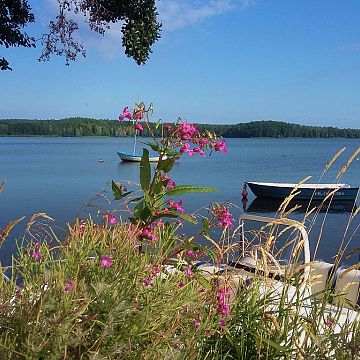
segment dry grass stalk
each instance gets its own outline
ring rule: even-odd
[[[6,179],[4,179],[1,184],[0,187],[0,193],[1,193],[5,185]]]
[[[289,272],[289,276],[292,277],[300,271],[307,267],[308,266],[312,267],[310,266],[319,262],[317,261],[312,261],[310,262],[305,263],[295,266],[291,272],[290,274]]]
[[[338,151],[334,156],[326,165],[325,170],[328,170],[336,160],[346,149],[346,147],[344,147]]]
[[[349,166],[352,162],[357,156],[360,152],[360,146],[350,157],[348,160],[340,170],[337,175],[336,178],[337,179],[339,179],[346,171]]]
[[[348,259],[353,255],[357,253],[360,253],[360,247],[357,248],[351,251],[347,254],[346,253],[345,259]]]
[[[26,231],[29,231],[31,227],[35,222],[36,219],[40,217],[44,218],[45,219],[50,221],[54,221],[54,219],[46,214],[47,213],[37,213],[33,215],[32,215],[28,222],[26,226]]]
[[[358,264],[355,264],[346,269],[347,270],[342,271],[340,275],[339,274],[339,278],[343,277],[344,276],[348,273],[353,270],[357,270],[360,269],[360,263],[356,263]]]
[[[0,247],[1,247],[7,237],[12,229],[20,222],[26,217],[22,217],[8,223],[2,231],[0,235]]]

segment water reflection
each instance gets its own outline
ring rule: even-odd
[[[288,205],[286,209],[291,209],[298,205],[299,207],[294,211],[300,213],[305,213],[311,209],[315,207],[321,213],[351,213],[356,207],[356,202],[349,200],[338,200],[330,202],[301,200],[292,200]],[[256,198],[251,202],[244,205],[244,210],[249,213],[276,213],[284,200],[279,199],[261,198]]]

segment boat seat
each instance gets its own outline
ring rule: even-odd
[[[325,262],[317,261],[312,263],[311,264],[310,269],[311,267],[310,280],[312,293],[315,293],[318,298],[322,298],[322,293],[325,289],[329,288],[329,282],[333,272],[333,264]]]
[[[354,306],[359,305],[360,307],[360,270],[356,270],[354,269],[349,271],[345,269],[341,269],[338,274],[336,281],[335,289],[334,293],[339,296],[334,297],[334,304],[340,304],[344,306],[350,308]]]

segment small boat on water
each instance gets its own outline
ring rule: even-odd
[[[313,200],[323,200],[328,194],[334,192],[331,196],[332,200],[356,200],[359,191],[359,187],[352,187],[347,184],[305,184],[281,183],[259,182],[246,182],[246,183],[254,194],[258,197],[283,199],[289,196],[296,187],[296,194],[295,199],[306,200],[312,199]]]
[[[118,155],[123,162],[140,162],[142,157],[142,155],[137,154],[133,154],[121,152],[117,152]],[[159,156],[155,156],[153,157],[149,157],[149,161],[152,162],[158,162],[159,160]]]

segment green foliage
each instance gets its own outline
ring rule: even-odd
[[[195,186],[189,185],[179,185],[172,188],[173,189],[166,190],[165,195],[168,196],[182,195],[182,194],[198,192],[218,192],[218,189],[210,187]]]
[[[198,125],[199,129],[203,131],[205,129],[215,132],[220,135],[227,138],[243,138],[260,137],[283,138],[292,137],[315,138],[331,138],[335,137],[360,138],[360,129],[341,129],[333,127],[308,126],[276,121],[254,121],[246,123],[241,123],[234,125],[222,125],[200,124]]]
[[[22,32],[22,28],[28,23],[34,22],[34,16],[31,12],[31,8],[26,0],[2,0],[0,3],[0,45],[4,45],[6,48],[14,46],[35,47],[35,39]],[[12,70],[9,65],[9,63],[4,57],[0,59],[0,70]]]
[[[176,358],[185,353],[191,354],[206,331],[210,318],[211,307],[205,305],[210,291],[200,292],[196,278],[188,280],[183,272],[167,272],[161,263],[176,244],[172,228],[166,227],[160,233],[152,256],[140,253],[134,246],[139,233],[127,224],[120,224],[112,228],[100,227],[88,222],[80,233],[78,226],[71,230],[66,244],[50,250],[45,244],[36,250],[43,254],[40,262],[22,251],[16,264],[16,275],[8,282],[4,282],[0,270],[0,351],[2,359],[92,358],[96,357],[105,359]],[[111,256],[111,267],[100,267],[101,259],[104,255]],[[201,317],[203,325],[202,329],[195,329],[193,324],[196,314]],[[23,284],[21,290],[15,287],[19,276]],[[35,249],[31,244],[27,249],[30,255]],[[66,287],[70,279],[74,286],[70,289]],[[184,282],[185,286],[178,287],[179,280]]]
[[[61,120],[0,120],[0,136],[63,136],[67,137],[82,136],[98,136],[121,137],[134,136],[134,130],[132,122],[122,122],[111,120],[99,120],[83,118],[70,118]],[[270,137],[282,138],[289,137],[320,138],[347,137],[345,138],[360,138],[360,129],[342,129],[331,127],[321,127],[298,125],[272,121],[257,121],[248,123],[233,125],[206,125],[200,124],[196,126],[201,130],[208,129],[226,138]],[[161,128],[156,129],[154,124],[150,124],[150,128],[155,136],[161,137]],[[179,156],[178,152],[168,149],[166,154],[171,157]],[[151,136],[149,129],[145,127],[144,132],[140,135],[146,137]],[[158,145],[145,143],[158,152]]]
[[[148,150],[144,148],[143,153],[140,164],[140,183],[143,190],[145,191],[149,190],[150,185],[151,171],[149,159],[149,152]]]
[[[145,64],[149,57],[153,45],[160,37],[161,24],[157,20],[158,15],[155,0],[58,0],[59,12],[55,19],[51,20],[48,27],[50,31],[42,36],[43,49],[39,60],[44,61],[49,60],[51,55],[65,56],[67,66],[72,61],[76,60],[79,53],[85,56],[86,52],[82,43],[78,42],[76,36],[79,26],[76,18],[70,16],[82,13],[92,30],[102,34],[109,28],[110,24],[121,21],[123,25],[121,30],[122,36],[122,44],[125,49],[125,54],[135,60],[138,65]],[[35,47],[35,39],[20,31],[27,23],[36,21],[32,12],[27,0],[1,0],[0,5],[0,45],[13,46]],[[9,64],[5,58],[0,58],[0,70],[11,70]]]
[[[112,182],[112,191],[114,195],[114,199],[116,200],[120,200],[127,196],[128,195],[132,193],[130,190],[130,192],[126,192],[124,193],[122,188],[119,186],[113,181]]]

